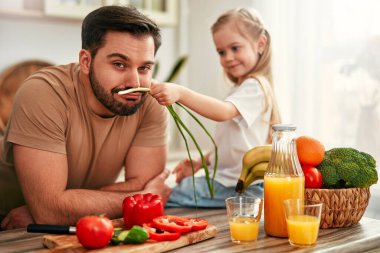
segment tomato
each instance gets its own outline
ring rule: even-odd
[[[176,216],[170,215],[165,215],[153,219],[154,226],[162,230],[167,231],[174,232],[183,233],[191,231],[192,226],[189,222],[184,222],[184,218]]]
[[[303,173],[305,177],[305,187],[308,188],[321,188],[322,186],[322,175],[320,171],[316,168],[312,166],[308,165],[303,165],[302,167]]]
[[[157,229],[152,221],[151,223],[147,223],[143,224],[143,227],[147,230],[149,234],[149,238],[156,241],[170,241],[177,240],[181,235],[181,233],[164,231],[158,228]]]
[[[177,223],[181,225],[191,225],[191,231],[197,231],[205,229],[208,225],[208,223],[206,220],[199,218],[183,218],[177,221]]]
[[[133,225],[137,225],[141,226],[145,223],[151,222],[155,217],[162,216],[164,211],[164,204],[162,198],[156,194],[148,193],[146,194],[136,194],[132,196],[129,196],[125,198],[122,205],[123,212],[124,223],[127,229],[133,226]]]
[[[105,217],[97,216],[86,216],[80,219],[79,219],[76,225],[76,235],[79,241],[84,247],[92,249],[102,248],[106,246],[110,241],[113,235],[114,227],[112,221]]]

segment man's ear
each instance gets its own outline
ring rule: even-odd
[[[80,67],[82,72],[86,74],[89,74],[90,70],[91,60],[91,54],[88,50],[82,49],[81,49],[79,53],[79,61]]]

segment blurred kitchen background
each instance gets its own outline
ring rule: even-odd
[[[179,57],[188,55],[188,61],[176,82],[202,93],[222,99],[229,88],[218,61],[218,57],[214,48],[210,31],[210,26],[222,12],[235,7],[252,7],[257,9],[262,15],[273,42],[273,50],[275,90],[284,123],[293,123],[297,125],[297,134],[313,136],[325,144],[326,150],[335,147],[353,147],[372,154],[380,164],[380,45],[380,1],[371,0],[214,0],[38,0],[0,0],[0,73],[13,65],[28,60],[40,60],[58,64],[64,64],[78,61],[78,54],[81,47],[80,34],[82,18],[93,9],[105,4],[133,4],[157,22],[162,30],[162,45],[157,54],[159,66],[157,80],[164,80]],[[183,143],[172,123],[168,167],[172,167],[178,160],[185,157]],[[373,204],[380,199],[380,183],[371,187],[372,196],[366,215],[380,220],[380,206]],[[197,125],[186,114],[180,113],[196,136],[204,150],[211,148],[211,144]],[[206,119],[200,119],[212,133],[215,124]]]

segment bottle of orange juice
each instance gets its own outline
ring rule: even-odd
[[[301,166],[298,160],[296,148],[296,133],[295,135],[296,126],[289,124],[277,124],[272,126],[273,131],[272,142],[272,152],[268,167],[264,176],[264,227],[267,235],[278,237],[288,237],[285,213],[283,201],[287,199],[296,199],[296,198],[304,200],[304,187],[305,181]]]

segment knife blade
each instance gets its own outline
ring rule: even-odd
[[[27,227],[27,232],[37,233],[41,233],[60,234],[76,234],[76,227],[74,226],[54,225],[44,224],[29,224]]]

